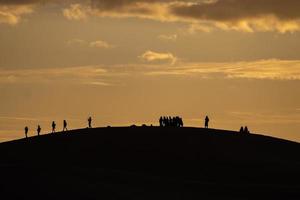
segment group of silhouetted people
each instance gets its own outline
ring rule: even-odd
[[[183,122],[182,118],[177,116],[175,117],[170,117],[172,116],[166,117],[167,116],[162,117],[162,115],[159,120],[160,127],[183,127]]]
[[[159,119],[159,123],[160,127],[183,127],[183,122],[182,118],[178,116],[174,117],[168,116],[170,117],[165,116],[161,116]],[[250,132],[247,126],[243,127],[242,125],[239,132],[243,134],[249,134]],[[204,120],[204,127],[207,128],[209,127],[209,122],[210,120],[208,116],[206,116]],[[67,126],[68,124],[66,120],[63,120],[63,132],[68,130]],[[88,121],[88,127],[86,128],[92,128],[92,117],[90,117],[86,120]],[[56,131],[56,123],[54,120],[52,123],[52,133],[55,133]],[[38,125],[37,128],[37,135],[40,136],[41,130],[42,130],[40,125]],[[27,138],[28,136],[29,128],[26,126],[24,130],[25,130],[25,137]]]
[[[243,134],[249,134],[250,132],[247,126],[243,127],[244,126],[241,127],[239,132]]]
[[[28,138],[28,134],[29,128],[26,126],[24,130],[25,130],[25,137]],[[37,127],[37,135],[39,136],[41,131],[41,127],[39,124]]]
[[[63,120],[63,130],[61,131],[65,132],[63,131],[68,131],[68,130],[67,126],[68,124],[66,120]],[[52,133],[55,133],[56,131],[56,123],[57,122],[53,121],[51,127],[52,125]],[[92,119],[90,116],[88,119],[88,128],[92,128]],[[39,124],[37,127],[37,135],[40,136],[41,131],[41,127]],[[27,138],[28,136],[29,128],[26,126],[24,130],[25,130],[25,137]]]

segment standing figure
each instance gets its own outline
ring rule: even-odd
[[[244,132],[245,134],[249,134],[250,133],[247,126],[245,126]]]
[[[173,126],[173,121],[171,116],[169,116],[168,121],[169,121],[169,125],[170,127]]]
[[[164,116],[163,119],[163,123],[164,127],[167,127],[168,125],[168,121],[167,117]]]
[[[63,120],[63,131],[68,131],[67,126],[67,121],[65,120]]]
[[[26,125],[25,130],[25,137],[28,138],[28,131],[29,129]]]
[[[160,127],[163,127],[163,118],[161,116],[159,119],[159,123]]]
[[[240,133],[244,133],[244,130],[243,125],[240,129]]]
[[[92,118],[90,116],[88,119],[88,127],[91,128],[92,128]]]
[[[209,120],[208,116],[206,116],[205,119],[205,128],[208,128]]]
[[[55,133],[56,125],[55,121],[53,121],[52,124],[52,133]]]
[[[37,129],[37,133],[39,137],[40,135],[41,129],[40,125],[38,125]]]
[[[183,121],[181,117],[179,119],[179,127],[183,127],[184,123],[183,125]]]

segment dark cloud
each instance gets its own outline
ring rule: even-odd
[[[0,5],[6,5],[10,6],[19,5],[27,5],[40,4],[57,3],[65,5],[65,4],[72,3],[85,3],[89,1],[90,0],[0,0]]]
[[[137,3],[146,3],[151,4],[161,2],[159,3],[181,2],[181,4],[175,4],[171,6],[172,13],[179,16],[185,17],[189,17],[199,19],[222,20],[232,20],[244,18],[258,17],[268,15],[273,15],[281,19],[294,19],[300,17],[300,0],[220,0],[216,1],[192,0],[181,1],[169,0],[91,0],[91,4],[94,9],[98,9],[101,11],[106,11],[119,9],[123,8],[127,6],[133,6]],[[187,4],[189,3],[195,3],[193,4]]]
[[[114,10],[121,9],[128,6],[133,6],[138,3],[150,3],[148,4],[160,2],[163,3],[172,2],[175,0],[91,0],[91,4],[93,8],[105,11],[110,10]]]
[[[177,2],[177,4],[170,5],[170,9],[175,16],[188,17],[198,19],[221,20],[231,20],[243,18],[259,17],[266,15],[273,15],[279,18],[288,20],[291,19],[300,18],[300,0],[184,0],[114,0],[69,0],[65,1],[53,0],[0,0],[0,5],[21,5],[41,3],[59,2],[65,4],[66,2],[83,4],[90,3],[91,7],[100,11],[122,10],[122,8],[130,6],[133,7],[138,3],[146,3],[150,5],[153,3],[164,3]],[[195,4],[188,4],[193,3]]]
[[[240,30],[249,32],[260,31],[278,31],[282,33],[298,31],[300,30],[300,0],[184,0],[91,0],[91,8],[104,16],[109,16],[109,12],[114,17],[118,16],[147,18],[156,20],[167,21],[182,21],[194,24],[198,22],[198,26],[205,22],[211,23],[212,27],[216,27],[226,30]]]
[[[213,3],[209,3],[189,5],[183,5],[174,7],[172,10],[174,14],[185,17],[189,17],[199,19],[210,20],[223,21],[240,19],[247,18],[262,17],[267,15],[271,15],[275,16],[280,19],[285,20],[289,20],[296,19],[300,17],[300,0],[220,0]]]
[[[89,15],[120,17],[136,17],[164,21],[169,21],[200,22],[207,21],[212,22],[219,27],[226,29],[232,29],[237,30],[241,29],[252,32],[255,30],[270,31],[277,30],[283,32],[300,30],[300,0],[67,0],[63,1],[59,0],[0,0],[0,5],[7,5],[11,6],[18,5],[46,4],[51,3],[60,3],[62,7],[66,7],[64,13],[69,13],[68,17],[81,13],[88,16]],[[69,4],[71,6],[68,10]]]
[[[37,3],[46,2],[48,1],[42,0],[0,0],[0,5],[21,5],[32,4]]]

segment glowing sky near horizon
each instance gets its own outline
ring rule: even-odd
[[[24,127],[29,125],[30,135],[35,135],[37,124],[41,124],[43,133],[49,132],[53,119],[57,122],[58,128],[61,128],[63,119],[67,119],[71,128],[87,127],[87,118],[91,115],[94,119],[94,126],[116,126],[136,124],[158,124],[158,118],[162,115],[178,115],[183,117],[186,126],[202,127],[204,116],[209,114],[213,128],[237,130],[242,126],[247,125],[251,131],[300,142],[300,2],[296,0],[167,0],[24,0],[0,0],[0,142],[24,137]]]

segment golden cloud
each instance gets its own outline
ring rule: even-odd
[[[145,53],[140,56],[140,58],[148,62],[159,61],[167,61],[171,63],[171,64],[175,64],[175,63],[177,59],[172,53],[160,53],[152,51],[146,51]]]
[[[219,78],[226,79],[247,79],[270,80],[279,80],[300,81],[300,60],[278,60],[274,59],[268,60],[263,60],[244,62],[205,63],[197,63],[179,62],[173,63],[174,56],[169,53],[158,53],[150,51],[144,53],[141,57],[144,60],[152,63],[119,65],[113,65],[108,67],[98,66],[86,66],[59,68],[31,69],[0,69],[0,84],[26,84],[30,83],[65,84],[85,84],[101,86],[109,86],[118,85],[120,81],[124,82],[128,81],[128,77],[132,76],[185,76],[209,79]]]
[[[71,4],[70,7],[63,10],[63,14],[67,19],[72,20],[79,20],[86,19],[89,11],[89,8],[87,7],[85,7],[80,4]]]
[[[16,5],[4,6],[0,4],[0,24],[3,23],[9,24],[11,25],[15,25],[19,23],[23,15],[29,14],[33,12],[33,7],[29,5]]]
[[[103,17],[133,17],[150,19],[162,21],[177,22],[184,22],[194,24],[194,30],[209,32],[212,28],[211,27],[224,30],[232,30],[249,32],[262,31],[277,31],[282,33],[300,31],[300,13],[299,15],[300,3],[298,0],[288,0],[284,1],[280,0],[188,0],[184,1],[176,0],[108,0],[92,0],[88,7],[81,7],[86,11],[80,11],[81,12]],[[75,13],[78,12],[75,8]]]
[[[171,41],[176,41],[178,37],[177,34],[174,34],[170,35],[159,35],[158,38],[162,40]]]
[[[208,32],[214,29],[231,30],[250,32],[263,31],[261,32],[274,31],[282,33],[300,31],[300,1],[296,0],[203,0],[84,0],[80,1],[70,0],[65,1],[51,0],[0,0],[0,22],[4,23],[15,24],[19,22],[22,15],[32,12],[27,6],[40,5],[46,5],[49,3],[58,3],[64,6],[70,5],[63,10],[63,14],[67,19],[74,20],[78,20],[87,19],[89,15],[104,17],[116,17],[121,18],[132,17],[156,20],[166,22],[183,22],[193,24],[193,31],[203,31]],[[24,6],[21,8],[18,6]]]
[[[89,46],[91,47],[100,48],[105,48],[107,49],[112,48],[115,46],[113,45],[112,45],[107,42],[101,40],[97,40],[97,41],[90,42]]]
[[[110,44],[107,42],[102,40],[98,40],[89,42],[84,40],[75,38],[75,39],[68,40],[66,43],[69,45],[75,45],[87,47],[96,48],[101,48],[108,49],[113,48],[116,46],[111,44]]]
[[[199,76],[203,78],[213,78],[218,77],[232,79],[238,78],[249,79],[258,79],[281,80],[300,80],[300,60],[283,60],[271,59],[269,60],[261,60],[249,62],[237,62],[215,63],[178,63],[174,66],[162,66],[159,68],[145,72],[146,75],[153,75],[155,76],[160,75],[195,76]]]
[[[95,85],[108,86],[112,84],[110,82],[106,81],[105,77],[108,76],[108,71],[105,69],[98,66],[82,66],[80,67],[54,68],[38,69],[1,70],[0,71],[0,83],[4,84],[27,83],[57,83],[64,82],[62,83],[81,84],[86,84]]]

